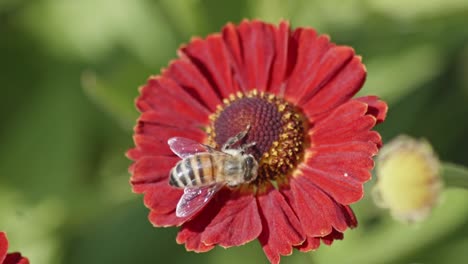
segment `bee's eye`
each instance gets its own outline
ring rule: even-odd
[[[246,170],[244,176],[244,180],[248,182],[249,182],[255,179],[257,175],[257,167],[255,159],[250,155],[248,155],[245,159]]]
[[[253,163],[253,158],[249,156],[246,158],[247,167],[248,165],[249,168],[252,167]]]

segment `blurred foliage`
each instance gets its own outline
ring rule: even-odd
[[[443,160],[468,165],[468,124],[465,120],[468,113],[468,0],[371,1],[367,0],[293,1],[265,0],[250,1],[180,0],[80,0],[2,0],[0,4],[0,73],[1,94],[0,157],[0,229],[8,232],[14,250],[20,250],[35,264],[76,263],[155,263],[161,260],[180,263],[262,263],[266,260],[257,241],[242,247],[226,250],[219,248],[205,254],[186,253],[183,247],[175,243],[176,228],[156,229],[147,220],[148,211],[141,201],[142,197],[130,192],[127,169],[130,162],[122,155],[132,144],[132,128],[138,115],[133,105],[139,86],[175,58],[177,48],[194,36],[201,36],[218,31],[227,21],[238,22],[244,18],[259,18],[276,23],[282,18],[290,20],[293,26],[310,26],[330,35],[335,42],[353,46],[368,68],[368,80],[361,94],[376,94],[391,102],[388,120],[379,127],[385,141],[402,133],[428,139]],[[297,253],[283,259],[283,263],[460,263],[468,258],[468,213],[467,194],[458,190],[449,190],[429,221],[415,227],[393,222],[387,213],[374,208],[368,197],[354,206],[361,226],[345,234],[346,239],[330,247],[324,246],[310,254]]]

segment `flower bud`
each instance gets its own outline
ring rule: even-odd
[[[377,174],[377,181],[372,193],[375,203],[380,207],[390,209],[392,216],[398,220],[409,223],[422,221],[427,218],[433,207],[439,199],[442,183],[440,177],[440,164],[438,159],[432,149],[431,145],[426,140],[418,140],[403,135],[396,138],[382,148],[377,160],[376,170]]]

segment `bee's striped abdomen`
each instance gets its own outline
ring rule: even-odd
[[[183,188],[185,187],[187,183],[186,176],[184,172],[183,166],[183,162],[184,160],[180,161],[179,161],[173,168],[170,173],[170,178],[169,183],[170,185],[176,187]]]
[[[208,153],[201,153],[184,159],[178,162],[172,170],[171,169],[169,184],[175,187],[183,188],[185,187],[202,186],[211,183],[215,182],[215,171],[213,157]]]
[[[201,154],[203,155],[198,155],[200,162],[199,161],[200,167],[199,165],[198,171],[200,172],[200,176],[201,184],[203,185],[215,182],[216,180],[215,176],[216,170],[215,163],[213,158],[211,154]]]

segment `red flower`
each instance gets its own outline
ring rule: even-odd
[[[268,259],[273,263],[278,263],[281,255],[289,255],[294,247],[304,252],[318,248],[321,241],[329,246],[336,239],[343,239],[343,231],[358,224],[349,205],[361,199],[363,195],[363,183],[369,180],[374,163],[372,159],[381,145],[381,136],[371,129],[386,118],[387,105],[374,96],[352,99],[364,83],[366,71],[360,57],[356,56],[352,48],[331,43],[328,36],[318,34],[311,28],[299,28],[292,31],[286,21],[277,26],[257,21],[244,21],[239,25],[227,24],[220,33],[210,35],[205,39],[195,38],[179,50],[179,59],[174,60],[159,76],[150,77],[146,85],[141,88],[136,104],[141,114],[135,129],[134,139],[136,147],[126,153],[135,162],[130,166],[132,191],[145,194],[144,203],[151,211],[148,219],[156,226],[182,226],[176,241],[185,245],[186,249],[198,252],[210,251],[216,244],[224,247],[239,246],[258,238]],[[229,138],[251,125],[244,141],[257,143],[249,151],[260,163],[256,180],[237,188],[223,187],[208,204],[193,217],[177,217],[174,210],[184,190],[169,186],[169,170],[181,159],[172,152],[167,143],[168,139],[175,136],[188,138],[219,149]]]
[[[13,253],[7,254],[8,246],[8,241],[5,233],[4,232],[0,232],[0,263],[5,264],[29,264],[28,258],[22,257],[20,253]]]

